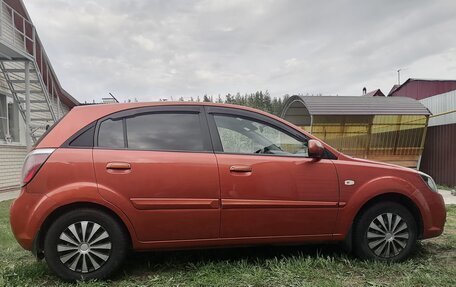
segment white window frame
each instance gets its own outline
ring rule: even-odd
[[[23,139],[23,134],[22,136],[23,128],[23,121],[21,121],[21,118],[19,114],[18,121],[18,129],[19,140],[17,140],[13,141],[11,137],[10,125],[9,110],[9,104],[13,104],[14,106],[14,100],[11,96],[4,93],[0,93],[0,97],[4,97],[5,99],[5,107],[1,107],[5,109],[5,117],[0,117],[1,120],[6,120],[6,127],[5,134],[1,134],[0,137],[0,145],[23,145],[22,141]]]

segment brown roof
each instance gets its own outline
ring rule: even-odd
[[[62,88],[61,90],[64,97],[61,98],[62,102],[64,102],[68,107],[72,108],[72,107],[80,105],[79,101],[77,100],[72,96],[66,90]]]
[[[394,85],[388,96],[395,96],[410,97],[419,100],[433,96],[439,94],[445,93],[451,91],[456,90],[456,80],[436,79],[424,79],[410,78],[400,85]]]
[[[385,95],[383,93],[380,89],[376,89],[376,90],[371,91],[363,95],[364,96],[380,96],[385,97]]]
[[[393,85],[393,86],[388,94],[388,96],[389,96],[397,90],[401,85],[397,84]]]

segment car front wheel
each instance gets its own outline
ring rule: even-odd
[[[402,205],[395,202],[382,202],[371,207],[362,213],[355,224],[354,235],[354,250],[357,256],[362,259],[386,261],[391,262],[404,260],[413,251],[417,238],[417,227],[416,222],[409,210]]]
[[[126,256],[128,241],[124,230],[116,220],[106,213],[93,209],[76,209],[61,216],[51,225],[45,237],[44,246],[44,252],[46,260],[49,266],[58,276],[67,281],[71,281],[93,279],[103,279],[109,277],[113,272],[119,268]]]

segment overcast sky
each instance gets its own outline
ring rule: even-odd
[[[397,69],[402,68],[401,81],[410,78],[429,78],[456,79],[456,0],[440,1],[372,1],[360,0],[335,1],[203,0],[199,1],[105,0],[24,0],[26,6],[63,87],[80,101],[102,100],[110,91],[122,101],[136,98],[142,101],[197,96],[268,90],[274,97],[286,94],[360,95],[365,85],[369,91],[380,87],[386,94],[397,81]]]

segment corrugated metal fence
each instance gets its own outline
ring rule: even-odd
[[[448,92],[420,100],[420,102],[428,108],[433,114],[429,119],[429,123],[424,152],[422,157],[420,169],[434,177],[438,184],[450,186],[456,186],[456,90]]]
[[[429,126],[427,132],[424,151],[421,159],[420,170],[432,176],[438,184],[456,187],[456,123],[448,123],[450,124]],[[430,118],[430,121],[439,122],[439,118],[446,117],[447,119],[456,115],[456,110],[450,111],[435,115]]]

